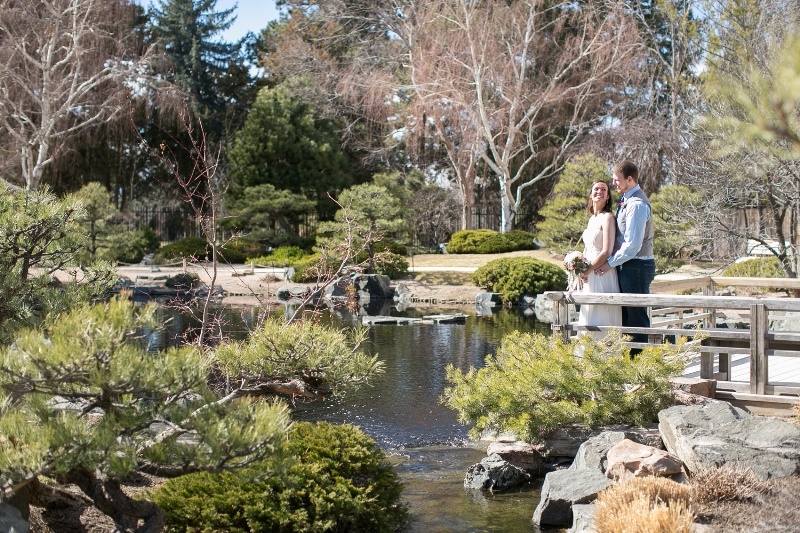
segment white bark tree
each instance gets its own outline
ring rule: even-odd
[[[133,19],[136,10],[129,0],[0,0],[0,137],[4,149],[16,157],[26,190],[37,190],[41,185],[44,173],[69,138],[94,126],[114,119],[126,106],[126,100],[140,87],[139,61],[144,58],[137,53]]]
[[[583,4],[529,0],[513,2],[463,2],[459,0],[438,0],[434,2],[419,2],[404,37],[410,48],[410,78],[416,95],[424,101],[424,107],[445,110],[458,120],[435,122],[449,127],[438,131],[442,137],[477,138],[477,143],[452,143],[456,150],[473,149],[497,179],[501,208],[501,231],[512,230],[515,216],[524,200],[524,190],[559,171],[568,153],[592,128],[598,127],[613,109],[616,96],[622,93],[628,79],[637,74],[636,63],[642,52],[635,21],[620,2],[613,0]],[[451,128],[456,122],[462,130]]]

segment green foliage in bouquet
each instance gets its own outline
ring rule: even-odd
[[[444,404],[458,411],[460,422],[473,425],[472,435],[477,437],[485,433],[509,432],[526,441],[536,441],[554,429],[567,425],[597,426],[617,423],[639,425],[654,422],[660,410],[672,404],[669,378],[682,374],[687,358],[687,345],[682,338],[678,344],[649,347],[632,359],[627,348],[623,347],[621,334],[614,332],[600,342],[586,335],[566,344],[558,337],[516,332],[505,337],[495,356],[487,356],[485,368],[472,369],[465,373],[451,365],[447,370],[448,387],[441,398]],[[582,348],[582,356],[575,355],[578,347]]]

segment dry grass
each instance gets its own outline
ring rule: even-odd
[[[531,257],[556,264],[563,267],[563,256],[557,255],[547,249],[531,250],[511,252],[499,254],[421,254],[413,256],[413,264],[416,267],[480,267],[492,260],[507,257]],[[410,259],[408,263],[412,263]]]
[[[699,472],[691,479],[692,495],[693,501],[702,504],[714,503],[722,501],[749,500],[760,494],[768,492],[768,484],[758,476],[749,468],[725,465],[721,467],[707,469]]]
[[[634,478],[616,484],[600,493],[597,500],[594,521],[594,528],[597,533],[691,533],[694,529],[694,515],[689,507],[691,489],[666,478],[654,477]]]
[[[471,280],[472,273],[466,272],[442,271],[433,271],[429,272],[421,272],[414,274],[414,280],[423,283],[439,285],[453,285],[474,286]]]

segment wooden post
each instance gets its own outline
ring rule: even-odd
[[[700,358],[700,379],[713,379],[713,366],[714,352],[708,351],[702,351]],[[719,342],[712,340],[708,340],[703,343],[708,347],[716,346]]]
[[[188,259],[184,258],[182,260],[182,267],[183,273],[186,273],[187,271],[187,260]]]
[[[716,315],[715,317],[716,310],[713,308],[703,308],[703,314],[708,314],[712,315],[703,319],[703,327],[706,329],[710,328],[715,327],[716,321]],[[715,294],[714,285],[712,280],[709,280],[709,285],[702,288],[703,296],[714,296]]]
[[[569,329],[568,331],[569,320],[568,303],[566,299],[562,297],[563,298],[554,301],[554,321],[551,325],[551,329],[553,330],[553,335],[556,336],[560,334],[564,342],[569,342]]]
[[[564,342],[570,342],[569,319],[569,304],[566,299],[562,299],[559,303],[561,304],[558,309],[559,319],[562,326],[561,335]]]
[[[768,328],[767,315],[767,310],[764,304],[760,303],[755,303],[751,305],[750,348],[750,392],[753,394],[765,394],[766,386],[768,379],[768,364],[766,352],[766,337]]]

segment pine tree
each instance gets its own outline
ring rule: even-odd
[[[151,21],[153,37],[159,40],[172,63],[172,81],[182,87],[191,97],[195,113],[199,115],[205,124],[207,134],[216,140],[225,129],[228,112],[235,111],[240,120],[253,97],[255,84],[247,69],[246,58],[240,51],[251,35],[233,43],[223,41],[218,37],[235,22],[234,8],[216,12],[216,0],[162,0],[158,8],[152,7]]]

